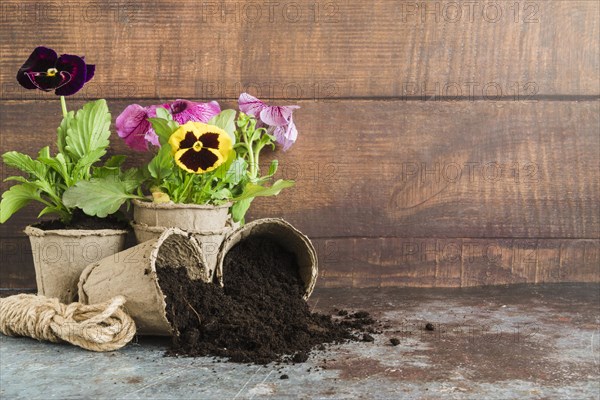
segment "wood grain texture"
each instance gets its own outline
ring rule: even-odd
[[[256,200],[250,217],[283,216],[311,237],[430,237],[583,238],[598,239],[600,223],[600,136],[599,103],[595,101],[579,102],[457,102],[348,101],[302,102],[296,120],[301,135],[290,152],[275,152],[281,163],[280,177],[297,179],[297,187],[284,191],[279,197]],[[0,146],[3,151],[12,149],[34,154],[40,147],[53,141],[59,118],[57,102],[5,101],[0,104]],[[35,219],[35,211],[29,210],[18,214],[0,228],[0,236],[10,236]],[[126,101],[110,102],[114,117],[127,105]],[[117,152],[127,151],[116,135],[112,142]],[[39,113],[33,118],[23,120],[34,105]],[[141,162],[147,155],[136,153],[130,163]],[[1,171],[4,178],[13,172],[5,170]]]
[[[388,286],[459,287],[524,283],[572,282],[600,282],[600,241],[587,239],[553,239],[407,238],[323,238],[313,240],[319,259],[319,275],[318,286],[323,287],[381,287]],[[35,288],[35,277],[29,240],[23,237],[3,238],[0,244],[0,288]],[[54,248],[47,257],[55,257]]]
[[[348,0],[309,0],[270,2],[204,1],[189,0],[125,2],[4,0],[0,8],[0,79],[3,99],[41,99],[45,96],[37,91],[26,91],[17,85],[14,75],[34,47],[43,44],[67,53],[86,55],[88,62],[97,64],[96,76],[77,97],[84,98],[235,98],[244,90],[269,98],[427,98],[445,96],[452,98],[531,98],[535,96],[596,96],[600,93],[598,39],[600,35],[599,2],[586,0],[465,2],[384,0],[379,2],[364,2]]]
[[[319,274],[320,284],[326,287],[366,287],[403,286],[436,287],[459,287],[523,283],[576,282],[600,282],[600,240],[554,239],[484,239],[462,238],[445,239],[435,238],[336,238],[332,239],[319,239],[315,241],[319,255]]]
[[[81,92],[69,99],[69,108],[80,107],[84,101],[107,97],[114,117],[132,101],[148,106],[177,98],[220,99],[225,107],[235,107],[234,101],[242,90],[280,103],[302,105],[295,117],[301,136],[291,151],[264,157],[265,164],[275,155],[281,162],[280,177],[295,179],[298,185],[275,198],[257,199],[249,217],[282,216],[314,239],[321,263],[320,286],[462,286],[529,282],[600,281],[600,77],[599,73],[600,2],[583,0],[529,1],[395,1],[314,0],[259,2],[193,0],[124,2],[4,0],[0,6],[0,151],[17,150],[32,154],[53,141],[60,114],[58,101],[52,94],[24,90],[15,82],[15,73],[35,46],[42,44],[63,52],[86,56],[86,60],[97,65],[96,76]],[[31,207],[0,226],[0,287],[32,287],[35,283],[29,244],[21,229],[34,221],[39,208]],[[129,166],[143,163],[150,155],[130,152],[116,136],[110,152],[129,154]],[[14,174],[2,164],[1,178]]]

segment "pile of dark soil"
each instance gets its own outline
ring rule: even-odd
[[[328,316],[311,312],[308,305],[302,298],[304,286],[298,274],[295,256],[272,241],[262,238],[249,238],[239,243],[228,253],[224,263],[224,289],[217,285],[189,280],[184,269],[165,266],[157,266],[158,279],[167,302],[167,317],[180,334],[173,338],[173,345],[168,355],[209,356],[221,356],[235,362],[249,362],[262,364],[274,361],[305,362],[310,350],[316,347],[322,350],[325,343],[337,343],[349,340],[363,340],[364,335],[356,331],[375,323],[366,312],[347,315],[340,323]]]
[[[34,225],[33,226],[42,230],[77,229],[88,230],[109,229],[118,229],[129,230],[130,228],[128,221],[120,214],[118,213],[111,215],[105,218],[94,217],[86,215],[82,210],[78,209],[74,210],[72,220],[67,224],[66,224],[59,220],[50,220],[42,221]]]

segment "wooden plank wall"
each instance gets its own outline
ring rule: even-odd
[[[54,2],[5,0],[0,6],[0,151],[17,150],[31,154],[53,141],[61,107],[52,95],[20,88],[13,77],[34,46],[43,44],[60,51],[83,55],[98,67],[94,80],[68,102],[72,108],[99,97],[108,98],[114,118],[129,103],[156,104],[177,98],[215,99],[232,108],[241,90],[278,103],[300,105],[296,120],[301,136],[290,152],[276,154],[282,165],[281,176],[298,180],[297,187],[275,198],[256,200],[251,217],[282,216],[313,238],[320,257],[320,285],[333,287],[360,286],[462,286],[527,282],[600,281],[600,154],[599,2],[583,0],[528,1],[378,1],[323,0],[264,2],[216,1],[78,1]],[[0,288],[33,287],[35,283],[29,245],[21,230],[36,219],[34,206],[0,227]],[[129,152],[116,137],[112,151],[130,154],[129,164],[141,163],[148,156]],[[3,167],[2,178],[12,174]]]

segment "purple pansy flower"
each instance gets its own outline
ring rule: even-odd
[[[118,136],[124,139],[126,144],[131,148],[137,151],[147,151],[149,143],[159,147],[158,137],[147,118],[156,117],[156,110],[157,106],[143,107],[137,104],[131,104],[116,118],[116,127]]]
[[[297,138],[298,132],[291,116],[290,117],[288,125],[278,126],[274,129],[273,133],[278,143],[282,144],[284,151],[287,151],[295,142]]]
[[[298,105],[286,106],[270,106],[258,99],[246,93],[242,93],[239,98],[238,103],[241,111],[258,119],[263,123],[270,126],[269,130],[275,137],[277,142],[283,145],[283,151],[288,150],[296,141],[298,132],[293,121],[292,114],[294,110],[300,108]]]
[[[128,146],[133,149],[139,151],[146,151],[149,143],[155,146],[160,146],[159,140],[148,119],[156,116],[156,109],[159,107],[165,108],[173,116],[173,120],[182,125],[188,122],[207,122],[221,112],[218,102],[214,101],[207,103],[199,103],[178,99],[171,103],[166,103],[159,106],[155,106],[143,107],[137,104],[130,105],[116,118],[116,126],[118,135],[123,138]]]
[[[89,65],[85,63],[84,58],[73,55],[64,54],[58,57],[56,52],[52,49],[41,46],[35,49],[17,73],[17,80],[19,84],[27,89],[39,89],[45,91],[55,90],[55,95],[66,96],[73,95],[81,89],[94,75],[95,69],[95,65]]]
[[[186,100],[177,99],[174,102],[165,104],[162,107],[166,108],[172,115],[175,121],[182,125],[188,122],[203,122],[205,123],[221,112],[220,105],[215,100],[207,103],[198,103]]]

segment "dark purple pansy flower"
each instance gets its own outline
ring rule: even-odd
[[[86,64],[83,57],[65,54],[58,57],[56,52],[52,49],[40,46],[35,49],[17,73],[17,81],[24,87],[28,89],[39,89],[45,91],[55,90],[55,95],[66,96],[74,94],[78,91],[94,76],[95,66]]]
[[[238,103],[241,111],[256,118],[261,122],[269,126],[269,132],[275,136],[277,142],[283,145],[283,151],[288,150],[296,141],[298,132],[293,121],[292,114],[294,110],[300,108],[298,105],[286,106],[270,106],[258,99],[246,93],[242,93],[239,98]]]

